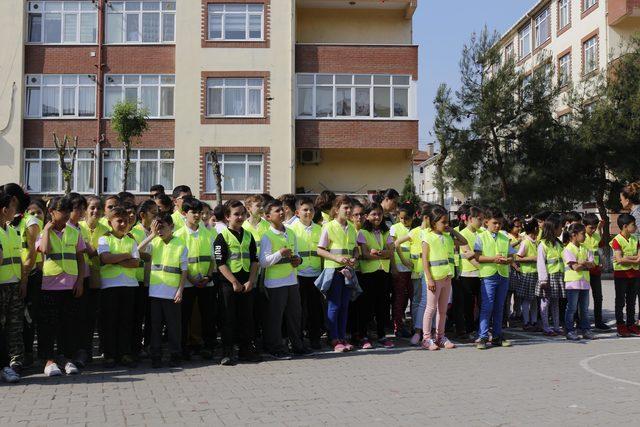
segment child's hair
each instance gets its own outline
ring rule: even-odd
[[[522,225],[522,220],[518,217],[514,217],[509,219],[506,218],[504,219],[505,223],[505,229],[509,232],[510,232],[515,228],[517,223],[521,223],[519,224]]]
[[[135,196],[131,193],[126,191],[122,191],[118,193],[118,197],[121,201],[125,202],[129,201],[130,202],[135,203]]]
[[[283,203],[279,200],[277,198],[266,203],[265,207],[264,208],[265,215],[269,215],[270,214],[272,209],[280,207],[283,207]]]
[[[367,205],[364,209],[363,214],[366,216],[373,211],[377,210],[381,212],[381,217],[384,211],[381,205],[374,202]],[[374,231],[375,228],[372,222],[371,223],[366,217],[363,223],[362,228],[367,231]],[[384,220],[382,220],[377,228],[380,232],[385,233],[390,229]]]
[[[358,207],[364,210],[365,208],[365,204],[363,204],[360,200],[353,198],[352,200],[351,198],[352,205],[352,209]]]
[[[530,218],[523,222],[523,229],[526,234],[530,234],[537,233],[537,232],[539,228],[537,220],[534,219],[534,218]]]
[[[291,194],[285,194],[278,197],[278,200],[282,202],[283,207],[288,207],[291,211],[295,211],[296,207],[296,199],[295,195]]]
[[[353,205],[352,199],[349,196],[345,195],[342,195],[338,196],[334,199],[331,211],[331,217],[334,218],[337,212],[341,206],[345,204],[348,205]]]
[[[315,202],[315,206],[317,210],[325,211],[329,211],[333,208],[333,204],[337,196],[334,192],[328,190],[324,190],[316,197]]]
[[[170,197],[164,194],[162,195],[161,195],[155,199],[159,201],[162,207],[171,209],[173,203]]]
[[[255,195],[251,195],[245,198],[244,203],[247,206],[254,203],[264,203],[265,201],[264,197],[262,195],[256,194]]]
[[[50,211],[71,212],[72,208],[72,204],[70,199],[66,196],[55,196],[49,200],[47,204],[47,209]]]
[[[564,217],[564,222],[576,223],[577,222],[582,222],[582,218],[581,214],[575,211],[571,211],[567,213],[566,213]]]
[[[169,226],[173,226],[173,220],[171,214],[167,212],[162,212],[164,213],[160,213],[155,217],[155,221],[156,221],[160,224],[168,225]]]
[[[175,187],[174,188],[172,192],[172,197],[175,198],[179,197],[181,193],[187,193],[191,194],[191,190],[189,186],[185,185],[179,185]]]
[[[628,225],[636,222],[634,217],[630,214],[626,213],[623,213],[618,216],[617,220],[617,224],[620,229]]]
[[[533,218],[539,221],[545,221],[552,213],[552,212],[545,210],[546,211],[541,211],[533,215]]]
[[[246,209],[244,205],[241,201],[237,200],[231,200],[224,204],[224,213],[225,217],[229,217],[231,214],[232,209],[240,208],[240,207],[244,209],[246,212]]]
[[[495,207],[490,207],[485,209],[484,213],[485,217],[485,219],[492,219],[501,220],[505,217],[503,213],[499,208]]]
[[[9,207],[13,199],[13,196],[5,191],[0,189],[0,209]]]
[[[19,184],[15,183],[9,183],[5,184],[1,187],[4,193],[9,195],[12,199],[14,197],[18,200],[17,213],[23,213],[28,206],[30,201],[30,197]]]
[[[311,198],[304,196],[306,197],[302,197],[296,201],[296,209],[300,209],[303,205],[309,205],[313,206],[314,205],[312,200],[311,199]]]
[[[626,198],[629,199],[632,204],[636,205],[640,205],[640,181],[632,183],[626,186],[621,190],[621,194]]]
[[[198,213],[202,212],[202,203],[197,199],[191,196],[187,196],[183,198],[182,209],[184,213],[191,211]]]
[[[136,204],[130,201],[127,200],[122,203],[122,207],[127,211],[131,211],[135,212],[137,211],[137,207]]]
[[[156,184],[151,186],[149,191],[150,193],[155,192],[162,193],[160,194],[165,194],[165,190],[164,186],[159,184]]]
[[[210,207],[209,203],[202,201],[200,201],[201,205],[202,205],[202,209],[203,211],[207,209],[210,211],[211,211],[211,205]]]
[[[99,210],[103,210],[104,209],[104,205],[103,201],[100,197],[93,195],[91,195],[86,197],[87,205],[88,208],[88,205],[94,202],[97,202]]]
[[[155,201],[151,199],[148,199],[144,201],[138,206],[136,217],[141,220],[141,214],[145,214],[149,212],[155,205],[156,207]]]
[[[261,195],[264,203],[266,204],[267,202],[275,199],[271,194],[267,193],[262,193]]]
[[[219,204],[214,207],[212,211],[212,215],[215,217],[216,221],[223,221],[225,217],[225,208],[223,205]]]
[[[556,214],[550,214],[545,220],[543,225],[543,229],[541,239],[545,241],[550,244],[560,243],[556,234],[557,229],[562,226],[562,220],[560,216]]]
[[[478,218],[482,216],[483,216],[484,213],[482,209],[476,206],[470,206],[468,210],[467,218]]]
[[[430,209],[429,214],[428,213],[430,223],[432,226],[436,223],[443,217],[448,217],[448,213],[444,207],[437,205],[432,207],[432,209]]]
[[[82,209],[86,210],[88,206],[88,204],[86,198],[80,194],[78,193],[72,192],[67,195],[67,196],[70,200],[72,205],[72,210],[78,209]]]
[[[427,204],[426,202],[421,204],[420,217],[422,218],[426,217],[430,217],[431,210],[433,209],[435,205],[428,203]]]
[[[122,206],[116,206],[110,213],[109,217],[109,221],[110,221],[115,218],[123,218],[128,221],[129,215],[126,208]]]
[[[415,215],[415,207],[408,201],[406,202],[401,204],[398,208],[398,212],[404,212],[407,216],[412,217]]]
[[[28,205],[27,208],[28,211],[28,208],[34,205],[41,209],[43,213],[46,213],[46,205],[44,201],[40,199],[32,199]]]
[[[582,221],[585,226],[588,226],[597,227],[600,222],[600,220],[596,214],[594,213],[589,213],[585,214]]]
[[[116,205],[121,205],[122,201],[118,195],[110,195],[104,198],[104,205],[106,205],[109,200],[116,200]]]
[[[566,230],[569,237],[570,238],[582,232],[585,232],[585,226],[581,223],[577,222],[572,224]]]
[[[399,198],[400,194],[394,189],[393,188],[389,188],[387,189],[379,192],[372,197],[373,201],[380,204],[383,200],[388,199],[395,199]]]

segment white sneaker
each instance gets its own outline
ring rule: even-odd
[[[17,383],[20,379],[20,375],[15,372],[11,367],[6,367],[1,370],[0,375],[3,381],[4,381],[8,383]]]
[[[44,374],[49,377],[56,376],[61,376],[62,372],[61,371],[56,363],[54,363],[47,365],[44,369]]]
[[[79,374],[80,371],[79,370],[72,362],[67,362],[65,366],[65,371],[67,375],[74,375]]]
[[[417,334],[417,333],[413,335],[410,341],[410,344],[413,346],[417,346],[421,344],[422,340],[422,334]]]

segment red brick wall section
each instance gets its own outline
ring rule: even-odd
[[[175,138],[175,122],[173,119],[157,120],[149,120],[149,128],[144,134],[135,144],[135,148],[160,148],[173,149]],[[119,148],[120,144],[115,133],[111,128],[109,120],[105,120],[104,126],[105,132],[105,140],[103,144],[103,148]]]
[[[98,61],[97,56],[91,56],[91,52],[97,52],[97,46],[55,46],[25,45],[25,74],[96,74]]]
[[[271,0],[202,0],[201,23],[201,47],[206,48],[270,48],[271,11]],[[208,5],[216,3],[243,3],[264,4],[264,8],[263,31],[264,41],[211,41],[207,40],[208,32]]]
[[[371,149],[375,148],[390,149],[418,149],[418,121],[337,120],[296,120],[296,148],[362,148]]]
[[[108,46],[104,46],[105,69],[105,73],[110,74],[175,74],[175,46],[171,45],[128,46]]]
[[[216,200],[216,195],[211,193],[206,193],[206,155],[214,150],[220,153],[243,154],[263,154],[263,174],[264,192],[270,192],[270,147],[215,147],[205,146],[200,148],[199,165],[199,176],[200,200]],[[250,194],[227,194],[223,193],[224,200],[242,200]]]
[[[609,0],[607,3],[607,17],[609,25],[614,25],[621,19],[625,16],[632,13],[634,8],[640,8],[640,0]]]
[[[349,45],[314,45],[298,44],[296,48],[296,72],[317,73],[352,73],[375,74],[411,74],[414,81],[418,79],[418,46],[371,46]]]

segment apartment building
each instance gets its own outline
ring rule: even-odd
[[[568,88],[571,82],[579,88],[589,84],[591,77],[606,70],[611,62],[617,58],[624,49],[624,42],[640,29],[640,0],[542,0],[532,8],[501,37],[500,44],[503,59],[514,58],[518,67],[527,75],[538,67],[547,67],[548,71],[554,70],[554,76],[561,87]],[[562,96],[557,105],[557,115],[567,120],[571,118],[571,112]]]
[[[121,190],[123,169],[122,151],[109,122],[115,103],[124,100],[137,102],[148,110],[150,128],[134,146],[128,191],[144,195],[155,182],[169,187],[187,183],[202,200],[216,199],[210,152],[216,150],[223,170],[223,198],[238,198],[254,193],[318,193],[324,189],[359,194],[391,186],[399,187],[410,172],[412,155],[418,144],[417,93],[417,46],[412,44],[412,20],[416,0],[170,0],[6,0],[0,3],[0,36],[6,48],[0,49],[0,182],[21,181],[34,194],[62,193],[62,178],[53,147],[53,133],[78,137],[79,147],[73,189],[82,193],[113,193]]]

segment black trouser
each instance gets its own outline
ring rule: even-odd
[[[183,290],[181,306],[182,304],[181,313],[181,345],[182,353],[186,355],[189,351],[188,346],[189,334],[194,305],[196,297],[194,287],[185,287]]]
[[[463,302],[462,314],[464,318],[464,324],[466,329],[466,333],[471,333],[477,330],[477,322],[475,318],[475,308],[480,306],[480,291],[481,281],[479,277],[460,277],[458,283],[462,294]],[[455,297],[455,287],[454,289],[454,299]]]
[[[302,331],[307,331],[308,337],[311,341],[319,340],[321,336],[321,330],[324,318],[324,313],[322,303],[322,294],[317,288],[314,283],[317,277],[308,277],[298,276],[299,287],[300,291],[302,314]]]
[[[614,277],[615,295],[615,309],[616,323],[619,325],[625,325],[625,320],[623,312],[626,304],[626,325],[631,326],[635,324],[635,303],[638,292],[639,284],[639,278],[618,278]]]
[[[216,341],[216,337],[215,312],[216,314],[214,287],[192,287],[184,289],[182,303],[182,349],[183,353],[189,352],[188,341],[194,306],[197,301],[201,324],[200,327],[205,348],[212,351],[215,347]]]
[[[361,339],[365,337],[359,336],[359,318],[361,309],[360,308],[364,299],[361,293],[357,298],[349,303],[348,309],[347,330],[353,340]],[[328,331],[327,323],[327,319],[325,315],[327,313],[326,298],[322,297],[323,307],[324,328]],[[362,287],[363,280],[362,273],[358,271],[356,274],[359,283]]]
[[[54,344],[57,344],[57,352],[63,354],[67,360],[71,360],[78,349],[80,314],[80,300],[74,297],[72,290],[62,290],[58,291],[42,290],[39,310],[40,314],[38,322],[38,354],[43,359],[52,361],[55,357]]]
[[[131,348],[133,356],[138,356],[143,347],[143,338],[145,346],[149,343],[143,330],[143,325],[147,326],[149,322],[148,313],[148,287],[145,287],[143,282],[139,282],[137,288],[135,288],[132,331],[132,341]]]
[[[101,312],[102,310],[100,296],[101,298],[101,290],[97,288],[85,287],[85,292],[83,296],[84,309],[83,307],[84,330],[83,341],[80,346],[86,351],[89,357],[93,357],[93,342],[94,334],[97,328],[99,337],[100,347],[104,348],[104,337],[102,325],[103,324]]]
[[[594,302],[594,306],[593,310],[595,323],[597,325],[603,323],[602,310],[603,298],[601,276],[590,274],[590,286],[592,293],[592,297]]]
[[[451,317],[455,325],[456,333],[459,335],[463,335],[467,333],[467,324],[465,318],[465,293],[462,287],[461,278],[452,279],[452,300]]]
[[[162,354],[161,348],[162,342],[163,325],[166,323],[169,340],[169,351],[172,356],[179,356],[181,352],[181,304],[173,302],[173,299],[168,299],[153,297],[149,297],[151,329],[151,357],[158,360]]]
[[[222,281],[218,286],[218,301],[221,313],[223,319],[221,332],[223,345],[226,349],[230,348],[237,342],[241,348],[245,348],[252,344],[255,338],[254,331],[253,307],[254,299],[254,292],[242,293],[238,293],[234,292],[233,287],[228,281]]]
[[[386,335],[385,327],[390,323],[390,297],[389,288],[390,274],[381,270],[371,273],[363,273],[361,285],[363,292],[358,299],[362,299],[357,322],[358,324],[357,330],[359,335],[363,338],[367,336],[368,330],[368,325],[375,315],[378,339],[383,339]]]
[[[132,341],[135,298],[135,292],[137,288],[131,287],[119,286],[101,290],[102,311],[105,359],[117,359],[125,355],[132,356],[131,345]]]
[[[23,327],[23,341],[25,354],[33,354],[33,349],[34,339],[36,332],[39,313],[40,293],[42,281],[42,271],[35,267],[29,274],[27,285],[27,294],[24,300],[25,312]]]
[[[265,349],[270,352],[275,352],[286,351],[283,341],[282,333],[283,317],[286,325],[287,336],[291,343],[293,349],[298,350],[303,348],[301,336],[301,325],[302,317],[299,284],[272,288],[267,288],[268,302],[267,308],[268,320],[264,326],[265,330],[264,339],[265,345]]]

